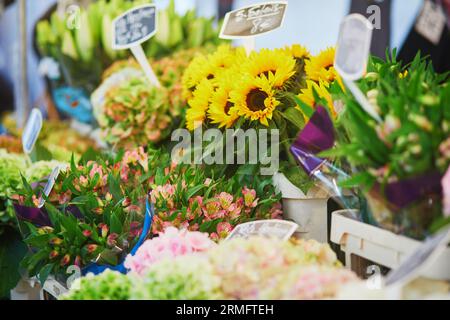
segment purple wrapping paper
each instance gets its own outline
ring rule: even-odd
[[[18,219],[30,222],[34,225],[41,227],[44,226],[51,226],[51,223],[49,219],[47,214],[44,209],[35,208],[23,206],[18,204],[14,204],[14,208]]]
[[[30,207],[23,206],[18,204],[14,204],[14,208],[18,219],[27,221],[39,227],[46,226],[52,226],[52,224],[45,209],[43,207],[42,209]],[[76,206],[69,206],[66,211],[69,212],[77,218],[82,220],[83,216]]]
[[[301,131],[296,140],[290,149],[292,153],[308,175],[312,175],[314,171],[318,169],[326,160],[317,157],[316,154],[329,149],[333,147],[335,142],[334,125],[326,109],[322,106],[318,106],[315,112],[303,130]]]
[[[384,188],[384,197],[392,204],[399,208],[403,208],[424,197],[433,194],[440,195],[442,192],[441,182],[442,176],[438,171],[433,173],[427,174],[419,177],[408,179],[393,183],[387,184]],[[375,188],[378,193],[381,193],[381,188],[378,184]]]

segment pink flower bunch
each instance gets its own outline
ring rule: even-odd
[[[160,236],[147,241],[142,245],[134,256],[128,255],[125,261],[125,267],[138,275],[144,275],[146,271],[150,266],[159,261],[185,255],[205,252],[217,245],[212,241],[211,241],[206,233],[192,232],[185,230],[181,230],[171,227],[165,230]]]
[[[450,217],[450,167],[442,180],[443,196],[444,215],[447,217]]]

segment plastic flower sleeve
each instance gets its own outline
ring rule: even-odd
[[[325,159],[316,156],[321,152],[331,149],[334,145],[335,141],[334,126],[326,108],[318,106],[315,112],[305,127],[300,133],[290,149],[295,158],[307,174],[328,191],[330,195],[336,196],[342,206],[346,208],[351,208],[350,204],[348,203],[343,194],[342,189],[338,186],[338,182],[348,179],[350,177],[344,172]]]

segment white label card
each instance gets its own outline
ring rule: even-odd
[[[342,77],[351,81],[355,81],[361,78],[366,72],[370,51],[373,31],[373,27],[369,21],[363,16],[359,14],[351,14],[342,21],[340,28],[335,60],[335,67]]]
[[[420,15],[416,23],[415,27],[416,31],[429,41],[435,45],[438,45],[442,36],[447,20],[446,14],[445,14],[440,5],[436,4],[429,0],[426,0]]]
[[[136,7],[129,10],[117,18],[113,22],[113,48],[116,50],[129,49],[146,41],[156,34],[156,21],[157,17],[156,12],[156,6],[152,4]]]
[[[427,239],[412,255],[405,259],[399,267],[389,273],[386,279],[386,286],[397,284],[404,285],[418,276],[422,269],[435,260],[445,250],[450,239],[450,227],[447,227],[442,231]]]
[[[24,129],[22,137],[22,144],[24,153],[28,155],[31,154],[32,151],[39,136],[43,123],[43,117],[41,111],[36,108],[32,110],[29,118]]]
[[[284,21],[288,5],[287,1],[274,1],[257,4],[227,13],[219,37],[223,39],[236,39],[248,37],[251,37],[269,32],[281,27]]]
[[[294,234],[298,227],[297,224],[289,221],[279,220],[262,220],[258,221],[250,222],[238,225],[225,240],[229,240],[235,238],[243,238],[247,239],[253,236],[257,236],[271,238],[277,238],[281,240],[287,240]]]

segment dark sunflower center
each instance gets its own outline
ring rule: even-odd
[[[234,104],[228,101],[227,102],[224,109],[225,114],[229,115],[230,108],[231,109],[234,105]]]
[[[214,75],[213,74],[209,74],[207,77],[208,80],[210,80],[214,79]]]
[[[269,97],[267,93],[258,89],[253,89],[248,93],[246,101],[247,103],[248,108],[253,112],[263,110],[266,108],[264,103],[267,98]]]

